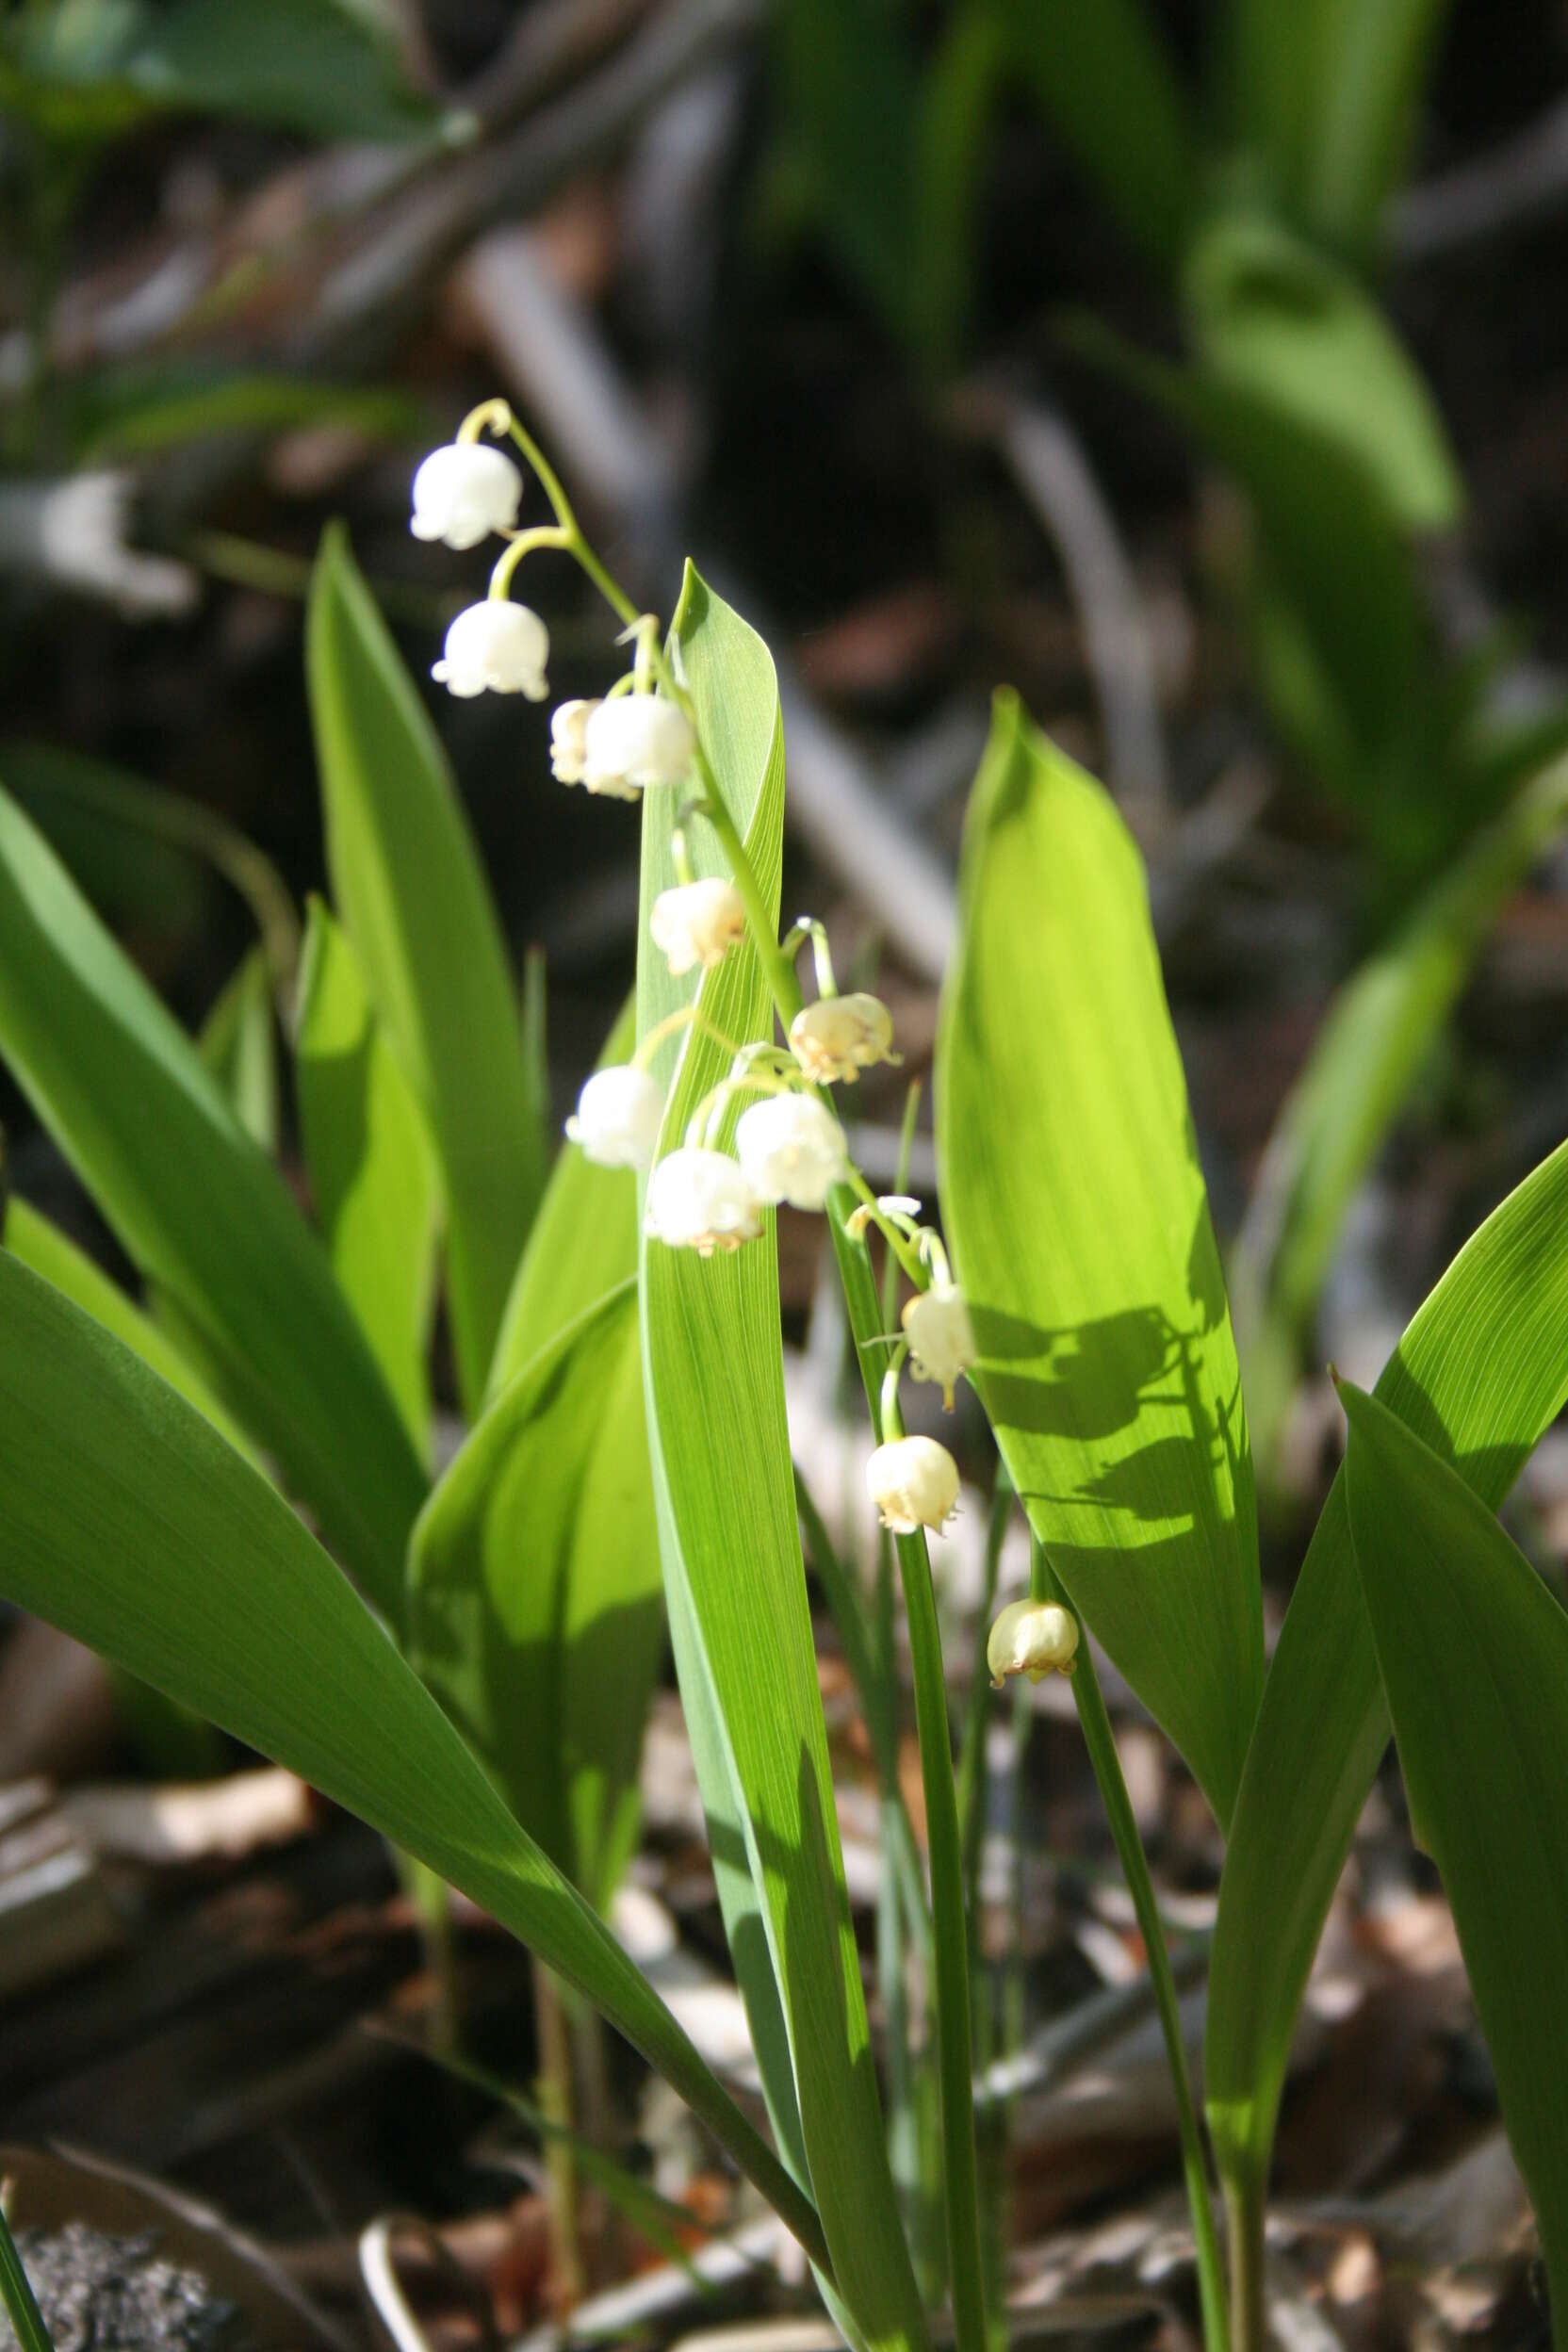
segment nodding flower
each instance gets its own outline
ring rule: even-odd
[[[1074,1671],[1080,1638],[1079,1623],[1070,1610],[1056,1604],[1020,1600],[1004,1609],[993,1623],[988,1641],[987,1658],[994,1688],[1002,1688],[1007,1678],[1024,1674],[1036,1684],[1054,1672],[1070,1676]]]
[[[604,700],[588,715],[584,728],[583,784],[589,792],[631,798],[646,788],[679,784],[689,773],[695,746],[694,731],[683,711],[673,702],[656,695],[632,694]]]
[[[498,449],[479,443],[457,443],[437,448],[423,460],[413,480],[411,532],[420,540],[443,543],[456,551],[467,551],[492,533],[508,531],[514,527],[523,489],[522,474],[509,457]]]
[[[578,785],[583,782],[586,752],[585,741],[587,721],[600,706],[598,700],[579,698],[561,703],[551,714],[551,767],[555,779],[568,785]]]
[[[909,1344],[909,1368],[915,1380],[941,1386],[945,1409],[953,1410],[955,1381],[973,1364],[977,1352],[967,1303],[963,1293],[956,1284],[937,1282],[927,1292],[915,1294],[903,1308],[902,1326]]]
[[[488,598],[459,612],[447,630],[443,658],[432,666],[432,677],[456,696],[468,699],[484,692],[521,693],[533,702],[545,699],[547,690],[546,668],[550,645],[544,621],[527,606],[498,598]]]
[[[939,1442],[923,1436],[910,1436],[882,1444],[871,1454],[866,1472],[867,1489],[885,1527],[895,1533],[912,1534],[923,1527],[939,1531],[957,1508],[959,1478],[955,1459]]]
[[[721,1151],[683,1146],[658,1162],[650,1175],[645,1207],[645,1231],[670,1247],[694,1249],[704,1258],[735,1249],[761,1234],[763,1205],[738,1163]]]
[[[730,946],[744,935],[746,924],[745,907],[733,883],[723,877],[708,877],[667,889],[658,895],[649,913],[649,931],[654,943],[666,956],[670,974],[679,977],[694,969],[710,970],[722,962]]]
[[[862,1070],[883,1062],[896,1062],[900,1057],[892,1052],[893,1024],[888,1008],[878,998],[861,991],[819,999],[802,1007],[790,1023],[789,1043],[802,1070],[814,1085],[856,1081]]]
[[[651,1075],[633,1064],[609,1066],[594,1072],[581,1089],[576,1113],[565,1121],[565,1135],[593,1161],[605,1167],[646,1168],[653,1164],[665,1106],[664,1090]]]
[[[757,1195],[776,1204],[785,1202],[801,1210],[823,1210],[830,1188],[847,1176],[848,1155],[845,1136],[837,1119],[815,1096],[789,1093],[758,1101],[743,1114],[736,1128],[735,1146],[742,1168]]]

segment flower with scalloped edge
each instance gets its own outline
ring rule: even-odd
[[[825,1207],[828,1191],[848,1173],[848,1152],[843,1131],[830,1111],[813,1096],[792,1092],[764,1098],[744,1110],[736,1127],[735,1147],[739,1161],[756,1194],[776,1204],[785,1202],[801,1210],[819,1211]]]
[[[543,620],[527,606],[501,598],[487,598],[460,612],[447,630],[443,658],[433,665],[431,676],[459,698],[471,698],[484,692],[521,693],[531,701],[543,700],[547,693],[546,670],[549,647],[548,632]]]
[[[645,1206],[645,1231],[670,1247],[694,1249],[704,1259],[737,1248],[761,1234],[763,1206],[738,1163],[723,1152],[687,1145],[669,1153],[656,1164],[649,1179]]]
[[[645,1168],[653,1164],[665,1106],[665,1091],[650,1074],[634,1064],[610,1065],[592,1073],[582,1087],[575,1114],[566,1120],[564,1133],[591,1160],[605,1167]]]
[[[957,1507],[960,1476],[952,1454],[937,1441],[918,1434],[890,1441],[874,1449],[866,1468],[867,1490],[885,1527],[897,1534],[911,1534],[923,1527],[939,1531]]]
[[[551,714],[551,733],[550,753],[552,773],[556,780],[570,786],[583,783],[586,755],[585,736],[588,720],[600,706],[598,699],[575,698],[560,704]]]
[[[673,702],[653,694],[631,694],[605,699],[589,715],[585,725],[582,783],[589,792],[633,799],[645,789],[679,784],[689,775],[695,745],[694,732],[684,712]]]
[[[437,448],[426,456],[413,478],[411,532],[426,542],[441,542],[456,551],[467,551],[492,533],[510,531],[515,524],[523,488],[523,476],[502,450],[481,443],[453,443]]]
[[[938,1384],[942,1388],[944,1409],[953,1410],[955,1382],[974,1363],[977,1351],[966,1298],[957,1284],[939,1282],[924,1293],[917,1293],[906,1301],[902,1314],[902,1326],[909,1345],[909,1369],[915,1380]]]
[[[988,1640],[987,1659],[993,1688],[1001,1689],[1008,1677],[1024,1674],[1037,1684],[1053,1672],[1070,1675],[1074,1672],[1081,1631],[1071,1611],[1054,1603],[1041,1603],[1027,1599],[1016,1601],[1003,1609],[994,1622]]]
[[[677,885],[659,893],[649,913],[649,930],[654,944],[665,955],[671,975],[679,977],[695,969],[710,970],[722,962],[730,946],[745,935],[746,923],[745,906],[732,881],[716,875]]]
[[[864,1069],[885,1062],[895,1063],[901,1058],[892,1050],[893,1024],[888,1008],[877,997],[862,991],[821,998],[802,1007],[789,1023],[789,1045],[803,1071],[813,1084],[854,1083]]]

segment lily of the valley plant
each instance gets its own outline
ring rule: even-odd
[[[1491,1515],[1568,1388],[1568,1153],[1546,1161],[1475,1235],[1411,1326],[1372,1398],[1345,1391],[1350,1443],[1266,1674],[1251,1469],[1240,1370],[1135,852],[1109,800],[1002,699],[972,806],[935,1075],[941,1210],[872,1187],[851,1156],[840,1093],[900,1056],[882,999],[839,988],[822,924],[778,922],[785,752],[767,648],[693,573],[668,629],[604,568],[547,460],[503,403],[489,402],[417,469],[411,529],[463,552],[498,542],[486,593],[452,621],[433,675],[449,693],[548,698],[549,627],[519,596],[531,557],[573,558],[610,607],[603,692],[552,710],[549,764],[558,784],[641,809],[643,879],[636,1001],[580,1095],[548,1184],[501,946],[429,724],[339,541],[323,553],[309,642],[335,910],[315,909],[292,1023],[314,1231],[212,1070],[122,960],[18,809],[0,800],[0,1052],[90,1189],[162,1311],[155,1322],[16,1203],[0,1257],[0,1589],[314,1781],[505,1923],[674,2082],[806,2248],[828,2309],[853,2346],[923,2348],[945,2299],[961,2352],[988,2352],[1005,2318],[976,2131],[969,1879],[928,1541],[962,1505],[955,1452],[902,1417],[906,1375],[932,1420],[971,1382],[1032,1541],[1031,1588],[995,1614],[976,1686],[1067,1676],[1133,1895],[1173,2082],[1205,2344],[1262,2352],[1266,2182],[1291,2034],[1315,1942],[1390,1726],[1449,1892],[1554,2285],[1568,2294],[1568,2082],[1552,1957],[1568,1950],[1568,1625]],[[635,1834],[635,1738],[667,1625],[772,2134],[759,2132],[615,1942],[603,1915]],[[793,1479],[784,1410],[774,1216],[781,1206],[825,1219],[873,1430],[864,1503],[899,1569],[924,1791],[924,1868],[897,1786],[898,1662]],[[1228,1841],[1211,1970],[1203,2126],[1190,2081],[1165,1936],[1100,1691],[1091,1634],[1184,1756]],[[874,2051],[846,1892],[801,1555],[802,1516],[866,1707],[887,1822],[887,2038]],[[428,1337],[440,1262],[469,1437],[439,1479],[430,1468]],[[906,1956],[926,1985],[940,2157],[912,2181],[903,2118],[919,2050],[903,1995]]]

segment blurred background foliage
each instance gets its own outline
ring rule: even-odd
[[[552,449],[618,566],[667,610],[687,547],[778,643],[792,757],[793,890],[830,910],[854,959],[903,991],[916,1052],[951,925],[951,851],[991,686],[1004,681],[1118,792],[1142,844],[1233,1285],[1261,1472],[1278,1505],[1300,1483],[1324,1354],[1364,1375],[1454,1241],[1563,1127],[1564,824],[1568,342],[1558,323],[1568,229],[1567,26],[1542,0],[12,0],[0,18],[0,650],[6,705],[0,773],[177,1009],[290,1153],[304,1106],[277,1102],[267,998],[292,1022],[302,904],[323,881],[302,650],[303,599],[322,526],[340,513],[416,675],[481,575],[467,559],[436,567],[405,538],[407,477],[473,400],[500,390]],[[515,950],[545,951],[554,1096],[568,1099],[625,992],[636,886],[635,835],[548,785],[541,715],[495,700],[437,710]],[[561,693],[600,681],[603,641],[570,580],[547,569],[528,593],[549,609]],[[48,1201],[64,1179],[13,1094],[0,1101],[17,1188]],[[867,1121],[891,1132],[898,1105],[868,1092]]]

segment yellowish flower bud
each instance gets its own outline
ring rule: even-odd
[[[1053,1671],[1070,1676],[1074,1670],[1080,1636],[1077,1620],[1070,1610],[1054,1604],[1020,1600],[1004,1609],[995,1620],[988,1641],[987,1658],[994,1688],[1001,1689],[1007,1678],[1022,1674],[1037,1684]]]
[[[679,977],[698,967],[710,970],[722,962],[730,945],[745,935],[746,918],[743,904],[733,883],[723,877],[709,877],[669,889],[659,893],[650,911],[649,929],[654,944],[665,954],[671,974]]]
[[[957,1285],[939,1282],[927,1292],[911,1297],[903,1309],[902,1324],[909,1344],[909,1368],[915,1380],[940,1385],[945,1408],[953,1408],[955,1382],[974,1363],[977,1352],[966,1299]]]
[[[892,1052],[892,1021],[886,1004],[869,993],[854,992],[817,1000],[802,1008],[791,1022],[788,1040],[801,1069],[814,1085],[856,1081],[863,1069],[901,1058]]]
[[[874,1449],[867,1464],[867,1490],[880,1515],[882,1525],[894,1533],[912,1533],[923,1527],[939,1530],[957,1506],[960,1479],[955,1459],[939,1443],[924,1436],[910,1436],[886,1443]]]

